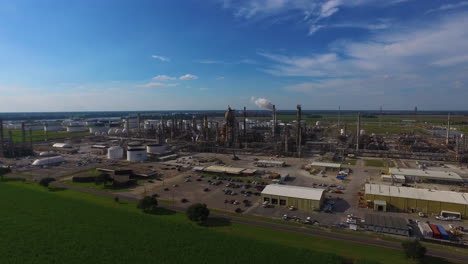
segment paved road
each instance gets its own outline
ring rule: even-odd
[[[304,234],[320,237],[326,239],[335,239],[369,246],[373,246],[397,250],[401,250],[401,244],[398,242],[388,241],[370,237],[349,235],[342,233],[328,231],[315,229],[311,229],[304,227],[298,227],[279,224],[235,216],[216,213],[212,213],[211,215],[217,217],[222,217],[234,222],[279,230]],[[138,202],[138,198],[127,193],[120,193],[117,195],[109,192],[105,192],[93,189],[85,188],[67,184],[62,182],[53,182],[53,186],[65,188],[105,197],[113,198],[117,196],[121,199],[132,202]],[[449,252],[439,249],[427,248],[427,255],[446,259],[452,261],[464,263],[468,263],[468,255],[460,254]],[[186,208],[175,205],[165,204],[161,207],[180,212],[185,212]]]

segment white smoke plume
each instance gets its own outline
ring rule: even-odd
[[[273,105],[270,100],[269,100],[265,98],[256,98],[258,99],[252,98],[254,102],[258,107],[266,109],[272,111],[273,109]]]

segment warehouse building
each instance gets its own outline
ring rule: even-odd
[[[433,182],[455,184],[464,182],[463,178],[455,172],[443,171],[432,170],[414,169],[394,168],[390,168],[390,175],[399,175],[404,176],[407,182]]]
[[[213,166],[203,167],[194,167],[192,170],[196,172],[203,172],[215,174],[232,175],[246,176],[250,176],[254,175],[257,171],[256,169],[250,169],[235,167],[231,167],[215,165],[211,165]]]
[[[261,198],[263,202],[267,202],[272,205],[287,206],[292,206],[298,209],[308,211],[320,210],[323,203],[324,190],[322,189],[304,187],[296,186],[292,186],[276,184],[270,184],[265,187],[261,194]]]
[[[402,187],[374,184],[365,184],[365,199],[374,204],[374,210],[381,211],[422,212],[426,214],[435,214],[439,215],[441,211],[447,211],[458,212],[463,216],[468,215],[468,193],[461,193],[449,191],[439,191],[427,189],[421,189],[406,187]]]
[[[341,169],[341,164],[337,163],[319,162],[312,162],[310,165],[310,167],[324,170],[329,171],[340,171]]]
[[[259,160],[254,163],[254,165],[260,167],[284,167],[286,166],[286,162],[282,161],[268,160]]]
[[[405,236],[409,235],[408,223],[405,219],[398,217],[383,215],[371,214],[367,214],[365,217],[364,225],[367,230],[375,232],[386,233]]]

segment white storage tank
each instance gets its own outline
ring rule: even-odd
[[[131,162],[139,162],[147,160],[147,154],[146,149],[144,146],[140,145],[132,145],[134,144],[127,146],[127,160]]]
[[[54,152],[40,152],[39,156],[42,157],[48,157],[57,156],[58,154]]]
[[[344,129],[340,129],[340,135],[345,135],[345,130]]]
[[[51,147],[56,148],[72,148],[72,145],[65,143],[56,143]]]
[[[34,166],[40,166],[56,164],[65,162],[64,158],[61,156],[53,156],[55,157],[51,157],[40,159],[35,160],[32,164]]]
[[[365,135],[365,130],[363,129],[360,130],[360,135],[363,136],[361,135]]]
[[[318,126],[322,125],[321,124],[321,122],[320,121],[316,121],[315,125]]]
[[[146,146],[147,152],[148,153],[155,154],[159,153],[163,153],[167,151],[168,147],[168,145],[162,144],[149,144]]]
[[[123,158],[124,150],[122,147],[118,146],[113,146],[108,149],[108,155],[107,153],[108,159],[114,160],[118,160]]]

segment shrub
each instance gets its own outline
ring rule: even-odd
[[[149,196],[145,196],[144,198],[140,200],[137,207],[143,210],[143,212],[148,213],[153,213],[156,211],[158,204],[157,200],[155,197]]]
[[[426,248],[417,240],[411,240],[413,241],[408,241],[402,242],[402,246],[405,254],[408,258],[414,259],[420,261],[423,259],[426,253]]]
[[[197,203],[195,204],[194,204],[189,207],[188,208],[186,212],[188,218],[192,221],[200,223],[200,224],[205,222],[207,219],[210,213],[209,209],[207,208],[206,204]]]
[[[51,182],[55,181],[55,179],[51,177],[46,177],[41,179],[40,179],[39,183],[41,186],[48,187]]]

